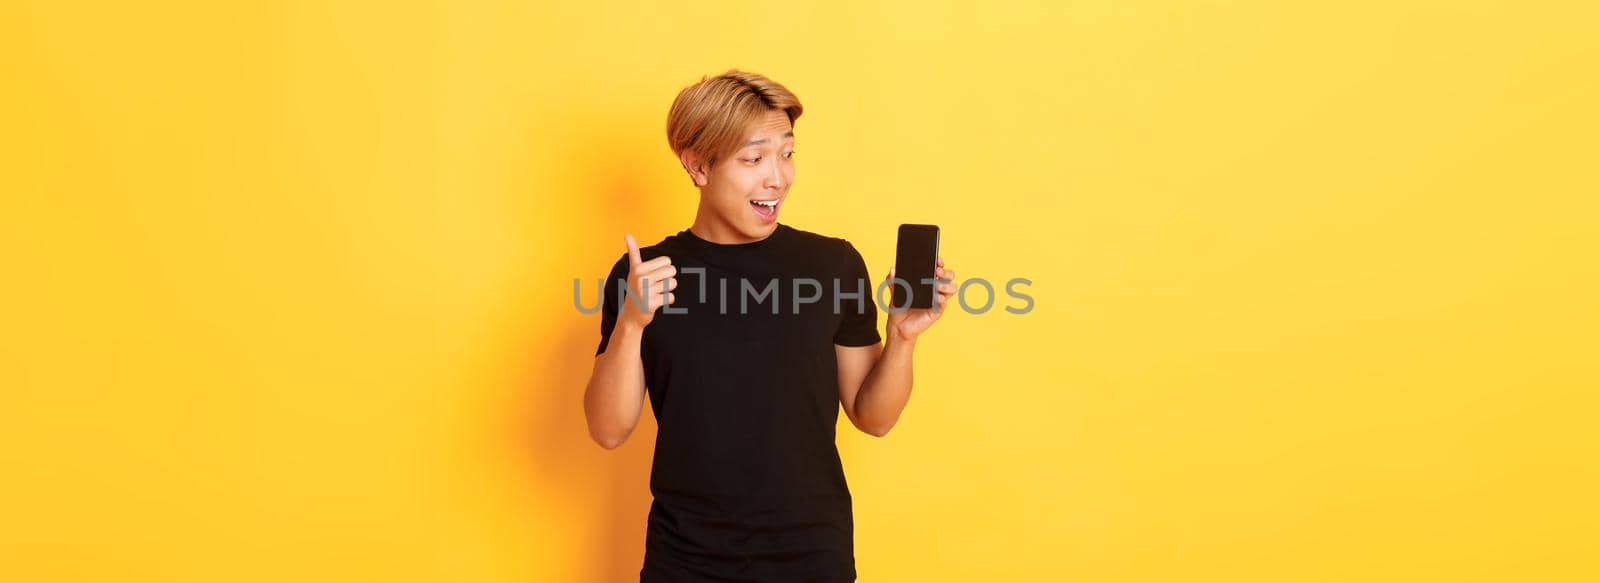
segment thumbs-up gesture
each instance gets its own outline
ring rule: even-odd
[[[626,301],[619,314],[622,321],[641,329],[652,321],[657,308],[673,303],[672,290],[678,285],[675,278],[676,270],[668,256],[660,256],[647,261],[641,259],[639,247],[631,233],[625,236],[629,265],[627,284],[632,293],[625,293]]]

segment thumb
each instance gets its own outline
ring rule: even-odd
[[[630,269],[638,266],[642,261],[639,248],[632,234],[625,234],[625,242],[627,249]]]

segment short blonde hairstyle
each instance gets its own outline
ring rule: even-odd
[[[792,125],[804,110],[797,97],[784,86],[758,74],[731,69],[716,77],[704,77],[698,82],[682,89],[672,104],[667,121],[667,137],[673,152],[679,155],[687,149],[706,159],[708,168],[718,160],[735,152],[742,146],[746,131],[750,124],[772,110],[783,110]]]

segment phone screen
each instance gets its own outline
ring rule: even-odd
[[[894,292],[890,307],[897,311],[904,308],[929,309],[934,308],[937,284],[933,282],[938,254],[940,228],[934,225],[903,224],[899,227],[895,268],[895,278],[903,282],[891,282]]]

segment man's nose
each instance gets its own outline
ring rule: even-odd
[[[765,181],[766,188],[777,190],[783,188],[784,184],[784,180],[782,174],[781,169],[778,164],[773,164],[769,173]]]

